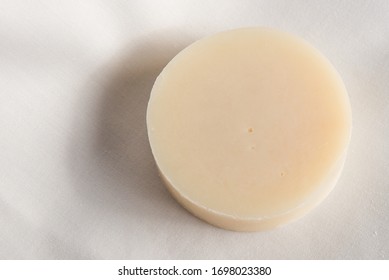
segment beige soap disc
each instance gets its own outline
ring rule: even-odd
[[[172,195],[187,209],[198,217],[221,228],[240,231],[253,231],[269,229],[301,217],[325,198],[335,185],[342,169],[351,132],[351,111],[346,90],[340,77],[325,57],[303,40],[285,33],[265,28],[245,28],[220,33],[197,41],[179,53],[164,69],[157,79],[152,90],[147,113],[147,124],[151,148],[162,177]]]

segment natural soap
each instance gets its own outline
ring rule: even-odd
[[[179,53],[164,69],[157,79],[152,90],[147,112],[147,123],[150,145],[162,178],[173,196],[188,210],[198,217],[218,227],[239,231],[253,231],[269,229],[301,217],[323,200],[334,187],[343,166],[351,132],[351,112],[346,89],[337,72],[324,56],[306,42],[289,34],[265,28],[245,28],[220,33],[197,41]]]

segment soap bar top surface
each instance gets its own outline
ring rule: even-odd
[[[311,199],[328,193],[324,182],[330,180],[334,169],[344,157],[351,133],[351,113],[346,90],[338,74],[324,56],[304,41],[285,33],[265,28],[246,28],[224,32],[199,40],[182,51],[168,64],[158,78],[152,90],[147,113],[148,130],[152,151],[162,175],[175,190],[188,201],[206,210],[239,219],[270,219],[302,206]]]

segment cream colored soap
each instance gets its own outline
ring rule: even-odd
[[[157,79],[152,90],[147,113],[148,134],[153,154],[162,177],[172,195],[188,210],[198,217],[218,227],[239,231],[253,231],[269,229],[299,218],[321,202],[333,188],[342,169],[351,131],[351,112],[347,93],[340,77],[325,57],[304,41],[289,34],[265,28],[244,28],[220,33],[197,41],[179,53],[164,69]]]

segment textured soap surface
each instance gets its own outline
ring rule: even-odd
[[[241,231],[252,231],[272,228],[302,216],[324,199],[334,186],[342,168],[351,132],[351,112],[346,90],[338,74],[325,57],[304,41],[286,33],[264,28],[245,28],[220,33],[197,41],[178,54],[164,69],[157,79],[151,93],[147,114],[147,122],[150,145],[162,178],[173,195],[183,206],[197,216],[219,227]]]

